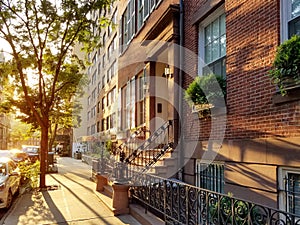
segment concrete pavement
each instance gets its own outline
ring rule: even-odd
[[[130,215],[113,216],[113,214],[99,199],[94,192],[97,184],[90,180],[91,174],[91,167],[88,165],[81,162],[81,160],[65,157],[61,157],[57,159],[58,173],[51,174],[47,174],[46,179],[47,186],[52,186],[52,188],[46,191],[42,191],[35,193],[30,192],[22,194],[17,200],[13,207],[8,211],[7,215],[2,218],[1,224],[10,225],[38,225],[52,224],[69,225],[121,225],[126,224],[135,225],[139,225],[141,224]]]

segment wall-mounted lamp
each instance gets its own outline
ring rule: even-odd
[[[164,70],[164,77],[168,78],[172,78],[172,74],[171,69],[169,65],[166,65],[165,69]]]

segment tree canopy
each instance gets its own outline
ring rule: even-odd
[[[104,17],[106,10],[113,2],[109,0],[88,0],[84,1],[76,0],[57,0],[53,1],[49,0],[0,0],[0,37],[1,41],[6,41],[10,47],[10,59],[1,64],[0,72],[4,80],[10,83],[11,87],[8,91],[7,103],[3,108],[9,111],[13,106],[19,109],[24,115],[22,119],[27,122],[33,124],[41,130],[41,166],[40,187],[45,187],[46,155],[48,151],[48,137],[50,125],[59,120],[63,120],[66,115],[71,113],[71,107],[74,102],[74,96],[82,91],[80,87],[87,81],[84,77],[84,64],[81,59],[74,54],[74,48],[75,44],[80,43],[85,51],[90,52],[95,48],[100,46],[100,29],[108,23],[108,19]],[[93,13],[99,13],[98,19],[93,19]],[[77,111],[81,107],[77,107]]]

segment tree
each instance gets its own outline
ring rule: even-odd
[[[15,145],[11,146],[14,148],[21,148],[21,146],[27,142],[30,138],[34,136],[36,132],[32,129],[31,125],[29,124],[24,123],[17,119],[14,119],[11,123],[10,141]]]
[[[59,105],[67,102],[65,97],[60,97],[79,84],[83,75],[83,65],[78,57],[73,54],[73,49],[76,43],[82,43],[85,50],[89,52],[100,45],[100,38],[92,28],[98,27],[98,31],[108,21],[104,16],[100,16],[97,21],[91,19],[92,12],[105,12],[105,9],[111,5],[110,0],[88,0],[84,1],[68,0],[58,0],[54,1],[42,0],[0,0],[0,38],[6,41],[9,45],[11,49],[10,53],[12,58],[4,64],[2,72],[11,76],[10,81],[14,86],[14,93],[16,96],[12,101],[24,114],[29,115],[28,122],[35,123],[41,131],[41,148],[40,163],[41,167],[40,180],[40,188],[46,188],[46,162],[48,147],[49,130],[53,116],[53,112],[57,110]],[[71,91],[70,94],[75,93]]]

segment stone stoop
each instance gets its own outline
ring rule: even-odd
[[[172,151],[174,152],[169,152],[165,155],[156,163],[149,169],[148,173],[154,175],[165,178],[169,178],[174,176],[175,167],[177,164],[178,159],[177,156],[178,155],[177,151]]]

